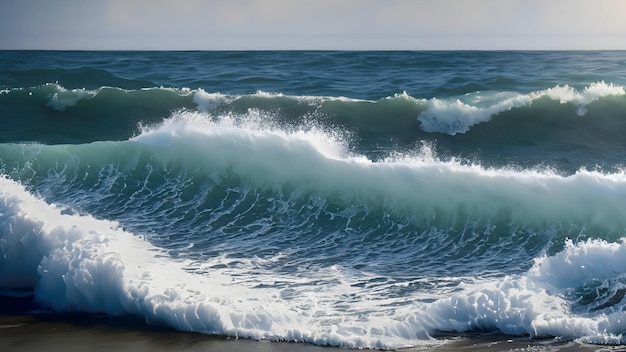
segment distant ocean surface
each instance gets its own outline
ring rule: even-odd
[[[99,314],[134,317],[182,331],[346,347],[391,349],[446,343],[437,337],[479,332],[614,345],[626,344],[626,52],[305,52],[100,52],[0,51],[0,301],[30,296],[34,303],[26,312],[34,314]]]

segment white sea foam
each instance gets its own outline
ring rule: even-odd
[[[178,113],[157,126],[146,126],[140,135],[132,139],[137,142],[178,147],[184,144],[190,144],[206,150],[219,150],[228,144],[233,153],[242,153],[237,155],[227,155],[230,153],[211,153],[211,156],[227,162],[231,160],[239,160],[243,166],[246,160],[252,157],[261,163],[268,162],[284,163],[291,158],[300,158],[306,155],[309,160],[319,156],[334,159],[344,159],[347,154],[347,146],[343,136],[322,130],[314,126],[306,126],[289,130],[285,130],[275,124],[272,120],[258,110],[251,109],[244,115],[225,114],[216,119],[210,118],[206,115],[201,113],[186,111]],[[275,171],[283,171],[284,167],[276,164]],[[255,151],[256,155],[250,154],[250,150]]]
[[[233,101],[235,99],[228,96],[217,92],[215,93],[207,93],[204,89],[200,88],[194,91],[193,102],[198,105],[198,109],[202,111],[208,112],[214,110],[216,107],[227,104]]]
[[[579,116],[583,116],[587,111],[586,106],[602,97],[625,95],[626,92],[623,86],[616,85],[612,83],[606,83],[602,81],[593,83],[581,91],[578,91],[567,85],[554,87],[538,93],[538,97],[545,95],[553,99],[558,100],[563,104],[566,103],[572,103],[576,105],[577,109],[576,111]]]
[[[286,95],[282,93],[277,93],[261,91],[258,91],[254,94],[250,96],[265,98],[287,97],[294,100],[316,106],[328,101],[355,102],[372,102],[367,100],[351,98],[342,96],[323,96],[301,95]]]
[[[263,339],[301,341],[350,347],[370,347],[389,348],[429,342],[427,334],[414,335],[403,330],[403,335],[396,335],[384,327],[377,329],[372,324],[385,323],[393,318],[385,317],[341,316],[335,307],[338,298],[356,289],[341,279],[343,273],[337,268],[313,273],[299,283],[309,283],[307,290],[292,293],[289,300],[281,299],[281,290],[269,288],[254,288],[261,282],[294,280],[290,277],[246,275],[250,267],[227,269],[223,271],[211,269],[213,262],[206,263],[203,276],[184,271],[185,263],[173,261],[161,251],[109,221],[97,220],[90,216],[63,215],[58,208],[34,197],[16,182],[3,178],[0,181],[0,217],[3,255],[0,276],[0,284],[6,288],[23,288],[24,281],[15,279],[25,275],[30,279],[37,299],[43,305],[60,312],[102,312],[110,314],[134,314],[142,316],[148,321],[167,325],[180,330]],[[218,257],[215,261],[225,260]]]
[[[477,282],[466,286],[462,293],[456,294],[449,298],[439,300],[411,317],[417,322],[421,322],[432,328],[455,331],[480,330],[499,330],[507,334],[520,335],[528,334],[533,337],[547,337],[554,336],[566,339],[579,339],[586,342],[605,344],[619,344],[625,342],[623,334],[626,328],[626,302],[620,298],[615,298],[619,291],[625,289],[626,267],[624,252],[626,248],[626,242],[610,243],[600,240],[590,240],[575,244],[570,241],[563,251],[554,256],[544,256],[538,259],[532,269],[523,276],[508,276],[499,281]],[[595,282],[605,282],[610,294],[604,307],[577,312],[575,308],[580,297],[568,301],[571,292]]]
[[[483,94],[476,93],[468,95],[463,99],[448,100],[435,98],[425,101],[427,110],[421,113],[419,117],[422,129],[429,132],[442,132],[452,134],[467,132],[470,127],[478,123],[489,121],[493,115],[505,111],[528,104],[532,100],[531,96],[515,93],[499,93],[487,92]]]
[[[507,334],[575,338],[594,343],[623,343],[622,332],[626,329],[624,303],[619,301],[601,310],[577,314],[571,310],[576,302],[566,300],[567,292],[594,280],[625,279],[625,244],[591,240],[577,244],[569,243],[559,255],[541,257],[528,273],[490,281],[466,278],[456,293],[429,303],[419,303],[425,294],[417,292],[399,299],[388,297],[380,288],[370,291],[357,283],[371,280],[368,273],[346,270],[338,266],[308,271],[305,276],[283,276],[267,271],[261,259],[237,259],[237,265],[228,265],[228,256],[216,257],[202,264],[173,261],[161,251],[113,223],[88,216],[64,215],[59,209],[36,198],[14,181],[2,178],[0,182],[0,221],[2,233],[2,252],[0,282],[5,288],[24,288],[25,281],[17,278],[27,277],[40,303],[55,310],[65,312],[104,312],[110,314],[134,314],[142,316],[148,321],[187,331],[264,339],[298,341],[358,348],[395,348],[437,343],[429,336],[436,331],[499,330]],[[275,286],[275,282],[292,283],[282,287]]]
[[[296,95],[286,95],[282,93],[277,93],[261,91],[252,94],[242,95],[230,95],[219,93],[207,93],[204,89],[200,88],[194,91],[194,97],[193,101],[198,105],[198,109],[203,112],[210,112],[219,107],[228,105],[240,99],[249,98],[271,99],[282,98],[290,99],[299,103],[306,104],[310,106],[317,107],[321,106],[323,103],[331,101],[350,102],[371,102],[366,100],[356,99],[340,96],[336,97],[330,96],[318,96]]]
[[[57,84],[48,84],[54,86],[54,92],[50,94],[47,105],[52,108],[59,111],[64,111],[68,107],[76,105],[80,101],[86,99],[93,98],[97,94],[99,90],[77,89],[73,89],[69,90]]]
[[[465,133],[474,125],[489,121],[495,115],[502,112],[532,104],[536,100],[546,97],[558,101],[562,104],[570,103],[576,105],[576,113],[581,116],[587,112],[587,105],[603,97],[610,96],[619,96],[626,95],[625,87],[610,83],[596,82],[579,91],[567,85],[559,86],[526,94],[511,92],[494,92],[490,91],[470,93],[464,96],[445,99],[435,98],[421,101],[427,109],[418,116],[422,129],[429,132],[438,132],[450,134]]]

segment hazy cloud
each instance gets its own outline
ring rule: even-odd
[[[621,0],[130,0],[0,0],[0,48],[93,49],[337,49],[500,49],[626,48],[626,1]]]

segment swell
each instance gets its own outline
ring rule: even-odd
[[[49,144],[66,143],[84,143],[99,140],[114,140],[127,139],[137,133],[139,122],[147,123],[160,121],[175,109],[190,108],[195,106],[188,91],[160,88],[150,88],[135,90],[128,90],[106,86],[95,89],[67,89],[57,84],[46,84],[30,88],[18,88],[3,91],[0,95],[0,104],[5,112],[2,119],[6,127],[0,133],[0,138],[3,142],[20,141],[31,141]]]
[[[104,86],[114,87],[118,87],[122,89],[132,90],[155,86],[151,81],[125,78],[114,74],[104,69],[93,68],[86,66],[72,68],[38,68],[11,70],[0,70],[0,75],[1,87],[5,89],[11,89],[29,87],[36,87],[48,84],[53,82],[61,86],[73,89],[97,89]]]
[[[352,154],[340,136],[317,129],[288,131],[260,123],[253,124],[228,120],[212,121],[199,114],[184,113],[144,132],[130,141],[56,146],[13,144],[0,147],[4,173],[28,185],[51,201],[66,204],[76,210],[119,221],[135,233],[143,234],[157,245],[166,247],[174,255],[201,261],[224,250],[237,257],[270,257],[280,254],[287,242],[307,249],[293,254],[294,262],[275,268],[289,272],[304,263],[350,254],[351,265],[376,271],[393,271],[396,265],[416,266],[429,273],[464,272],[479,276],[528,269],[528,259],[545,250],[552,253],[561,249],[565,238],[585,239],[591,236],[613,241],[621,237],[626,221],[621,206],[626,193],[624,174],[581,170],[566,176],[549,171],[491,168],[435,159],[426,146],[419,155],[395,155],[379,162]],[[387,250],[395,253],[394,259],[380,262]],[[252,246],[241,247],[242,242]]]
[[[148,321],[186,331],[363,348],[397,348],[433,343],[431,337],[439,331],[501,331],[508,334],[583,339],[587,342],[620,344],[623,329],[621,293],[625,288],[623,229],[626,221],[621,205],[626,197],[625,174],[582,170],[568,177],[545,171],[498,169],[438,160],[425,148],[420,155],[400,156],[377,162],[350,153],[339,137],[321,130],[293,130],[229,120],[212,121],[200,114],[185,113],[145,130],[133,140],[73,145],[4,144],[0,149],[4,172],[19,182],[0,179],[1,286],[5,288],[33,290],[37,301],[52,311],[139,315]],[[47,203],[31,194],[44,196]]]
[[[140,126],[159,122],[180,110],[199,111],[213,119],[232,115],[244,120],[250,116],[259,116],[273,123],[294,127],[309,123],[352,135],[351,148],[373,159],[385,158],[391,151],[410,149],[422,142],[436,144],[441,156],[453,156],[499,167],[511,164],[526,167],[546,165],[571,173],[581,167],[592,168],[598,166],[612,170],[620,166],[624,142],[614,131],[624,129],[626,101],[623,86],[599,82],[580,89],[564,86],[528,93],[497,91],[476,92],[448,98],[414,98],[405,93],[376,100],[361,100],[338,96],[303,96],[258,92],[253,94],[235,95],[209,93],[202,89],[148,88],[130,90],[110,87],[91,89],[67,89],[57,84],[47,84],[30,88],[4,89],[0,95],[0,104],[6,113],[2,118],[7,128],[0,132],[0,139],[5,142],[35,141],[49,144],[62,143],[86,143],[99,140],[124,140],[141,133]]]

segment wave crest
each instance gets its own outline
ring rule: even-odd
[[[562,104],[570,103],[576,105],[576,115],[583,116],[587,111],[587,105],[601,98],[611,96],[624,96],[626,93],[623,86],[602,82],[595,82],[579,91],[567,85],[555,87],[525,94],[512,92],[479,92],[468,94],[459,98],[443,99],[435,98],[425,101],[427,109],[418,116],[423,130],[430,132],[438,132],[453,135],[459,133],[467,133],[473,125],[489,121],[497,114],[516,108],[526,107],[541,99],[546,98],[558,101]],[[533,116],[528,116],[529,120]]]

